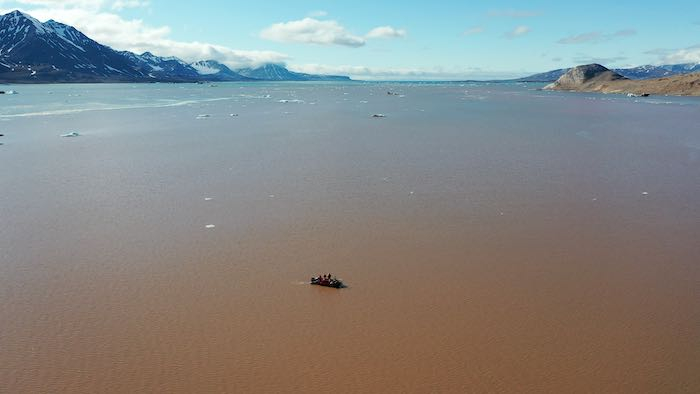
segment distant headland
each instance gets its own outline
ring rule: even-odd
[[[627,94],[632,96],[661,95],[700,96],[700,72],[685,74],[677,74],[661,78],[643,79],[630,79],[599,64],[589,64],[575,67],[568,70],[554,82],[548,85],[543,89],[550,90]]]

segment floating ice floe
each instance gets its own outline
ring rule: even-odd
[[[649,195],[649,193],[645,191],[646,192],[642,192],[642,195],[646,195],[644,196]]]
[[[80,136],[80,134],[76,132],[71,132],[63,134],[59,135],[62,137],[76,137]]]
[[[215,225],[213,224],[209,224],[205,225],[205,228],[210,229],[216,228],[215,227]]]
[[[304,103],[304,101],[303,100],[295,99],[282,99],[277,101],[280,103]]]
[[[196,116],[196,119],[205,119],[210,117],[212,115],[206,114],[200,114]]]
[[[228,116],[232,117],[236,117],[239,116],[239,115],[235,113],[232,113]]]
[[[379,113],[377,114],[373,114],[372,117],[375,118],[383,118],[387,116],[384,114]]]
[[[204,200],[206,201],[210,201],[214,198],[209,197],[205,197]]]

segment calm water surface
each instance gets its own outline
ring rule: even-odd
[[[616,96],[540,92],[524,85],[452,84],[256,84],[203,85],[60,85],[12,86],[19,94],[0,97],[0,231],[0,392],[174,392],[305,392],[331,389],[336,392],[582,392],[700,392],[700,103],[699,99],[655,97],[638,99]],[[341,291],[307,286],[309,276],[329,272],[343,278],[349,286]],[[59,137],[73,130],[81,137]]]

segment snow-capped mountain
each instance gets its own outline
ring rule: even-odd
[[[256,68],[240,68],[236,70],[236,72],[249,78],[259,79],[265,81],[349,81],[350,78],[338,75],[323,75],[305,74],[287,70],[285,67],[278,64],[266,64]]]
[[[162,81],[171,81],[175,82],[182,81],[186,82],[200,79],[200,74],[188,64],[182,60],[175,57],[161,57],[148,52],[138,55],[128,51],[119,52],[131,61],[140,72],[155,80]]]
[[[190,64],[175,57],[162,57],[146,52],[140,55],[127,51],[116,51],[91,39],[73,27],[51,20],[43,23],[30,16],[19,11],[14,11],[0,16],[0,82],[154,82],[159,81],[172,82],[223,81],[259,80],[303,80],[350,79],[345,77],[311,75],[291,72],[282,66],[269,64],[255,69],[246,69],[249,75],[243,75],[214,60],[201,61]]]
[[[193,63],[189,65],[196,70],[200,76],[213,80],[239,81],[248,80],[252,80],[254,79],[242,75],[230,69],[230,68],[223,64],[214,60],[204,60]]]
[[[615,71],[624,76],[631,79],[640,79],[659,78],[671,75],[676,73],[669,70],[660,66],[646,65],[625,69],[616,69]]]
[[[260,80],[271,81],[335,81],[350,80],[350,78],[345,76],[323,75],[316,75],[293,72],[278,64],[266,64],[256,68],[245,68],[237,69],[236,72],[246,77]]]
[[[666,65],[657,66],[649,65],[626,69],[618,69],[617,72],[631,79],[640,79],[659,78],[672,75],[693,73],[696,72],[700,72],[700,64],[696,63],[686,63],[688,64]]]
[[[305,80],[299,75],[288,70],[284,67],[276,64],[267,64],[257,68],[244,68],[238,69],[235,71],[244,76],[251,78],[270,81],[286,81]]]
[[[90,39],[74,28],[52,20],[42,23],[31,17],[16,10],[0,17],[0,64],[10,69],[10,79],[20,79],[28,77],[37,81],[48,81],[58,79],[75,80],[73,79],[90,80],[108,79],[113,80],[131,80],[143,77],[133,67],[130,61],[115,51]]]

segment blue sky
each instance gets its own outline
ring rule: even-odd
[[[180,2],[161,0],[0,0],[0,10],[4,12],[17,8],[43,21],[52,18],[76,27],[98,41],[116,48],[139,52],[149,50],[159,55],[174,55],[189,61],[212,57],[234,67],[271,61],[285,63],[293,70],[345,74],[360,79],[448,79],[512,77],[585,63],[598,62],[611,67],[622,67],[646,64],[700,62],[700,1],[646,2],[589,0],[585,2],[447,1],[267,1],[263,2],[217,1]]]

